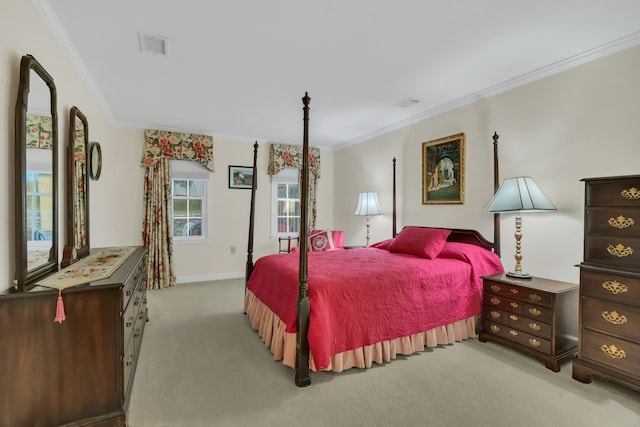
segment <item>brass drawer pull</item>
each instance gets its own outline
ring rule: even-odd
[[[499,305],[501,301],[499,298],[494,297],[493,296],[490,300],[491,303],[495,305]]]
[[[631,200],[636,200],[640,199],[640,191],[634,187],[629,188],[631,189],[625,189],[620,192],[620,194],[623,198]]]
[[[517,295],[519,291],[517,290],[519,289],[511,288],[510,291],[512,294]]]
[[[533,331],[540,331],[541,327],[541,326],[535,323],[529,323],[529,328]]]
[[[614,247],[611,243],[607,248],[607,252],[612,255],[616,256],[620,258],[628,256],[633,254],[634,252],[633,248],[629,247],[626,247],[620,243],[615,246]]]
[[[610,313],[607,311],[602,312],[602,316],[606,321],[615,325],[619,325],[626,324],[628,320],[626,316],[622,315],[619,315],[615,310]]]
[[[536,294],[530,294],[529,297],[530,300],[535,301],[541,301],[542,297]]]
[[[513,314],[512,313],[509,317],[512,321],[516,321],[518,320],[518,316]]]
[[[493,325],[493,323],[490,327],[491,331],[495,333],[500,332],[501,328],[496,325]]]
[[[541,342],[539,340],[532,338],[531,337],[528,341],[531,346],[537,348],[541,345]]]
[[[630,227],[634,225],[634,220],[631,218],[625,218],[624,216],[620,215],[616,218],[612,218],[614,217],[609,218],[608,223],[611,226],[615,228],[622,229]]]
[[[519,307],[519,304],[514,302],[511,302],[510,305],[513,309],[514,307],[514,309]]]
[[[516,337],[514,336],[518,336],[518,332],[514,330],[510,330],[509,334],[510,333],[512,336]]]
[[[491,290],[495,292],[499,292],[501,288],[500,286],[496,284],[492,284],[491,286]]]
[[[534,308],[530,308],[529,311],[529,313],[533,316],[539,316],[541,313],[542,312],[538,309]]]
[[[615,280],[611,280],[613,281],[607,281],[602,283],[602,286],[604,289],[609,291],[615,295],[620,293],[624,293],[628,292],[628,287],[624,284]]]
[[[623,349],[619,349],[614,345],[608,346],[604,343],[601,347],[601,350],[607,355],[615,359],[623,359],[627,357],[626,353]]]
[[[491,317],[495,319],[497,319],[501,317],[501,313],[496,311],[491,311],[490,314]]]

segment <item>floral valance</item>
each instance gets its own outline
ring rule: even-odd
[[[293,168],[302,169],[303,157],[303,146],[279,144],[271,144],[267,172],[270,175],[274,175],[280,172],[280,170],[287,168]],[[310,171],[314,174],[316,178],[320,178],[320,150],[316,147],[309,147],[309,165]]]
[[[53,144],[52,123],[52,118],[49,116],[43,116],[31,114],[26,114],[26,125],[27,129],[26,136],[26,147],[30,148],[51,149]]]
[[[213,145],[213,138],[210,136],[158,130],[145,130],[144,137],[144,146],[141,167],[147,167],[154,163],[159,159],[166,158],[174,160],[189,160],[198,161],[205,167],[211,171],[214,171]]]

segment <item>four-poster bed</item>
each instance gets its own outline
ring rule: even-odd
[[[307,222],[308,188],[308,132],[309,98],[306,93],[303,102],[304,119],[303,162],[301,171],[299,251],[293,254],[278,254],[261,257],[254,266],[252,259],[254,209],[255,205],[255,172],[252,192],[245,294],[245,311],[253,327],[273,353],[275,359],[295,368],[295,383],[299,386],[310,385],[310,369],[340,371],[354,367],[364,368],[395,359],[397,354],[408,354],[475,336],[475,321],[481,309],[482,284],[479,276],[503,272],[502,263],[493,251],[494,245],[474,230],[421,227],[406,227],[396,233],[396,158],[393,159],[393,223],[392,238],[366,248],[320,252],[308,252],[309,231]],[[497,135],[494,135],[494,174],[497,179]],[[254,148],[254,172],[257,165],[257,142]]]

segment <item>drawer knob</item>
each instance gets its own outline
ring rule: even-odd
[[[528,341],[531,346],[537,348],[541,345],[541,342],[539,340],[532,338],[531,337]]]
[[[508,317],[513,321],[517,321],[519,319],[517,315],[512,314]]]
[[[519,307],[519,304],[514,302],[511,302],[510,305],[513,309],[514,307],[514,309]]]
[[[499,305],[501,301],[499,298],[493,297],[490,300],[490,302],[494,305]]]
[[[620,258],[628,256],[633,254],[634,252],[633,248],[629,247],[626,247],[620,243],[615,246],[614,247],[611,243],[607,248],[607,252],[612,255],[616,256]]]
[[[607,311],[602,312],[602,316],[606,321],[615,325],[619,325],[626,324],[628,320],[626,316],[622,315],[621,315],[614,310],[610,313]]]
[[[518,336],[518,332],[514,330],[510,330],[509,332],[512,336],[516,337],[514,336]]]
[[[529,297],[530,300],[535,301],[541,301],[542,297],[536,294],[530,294]]]
[[[532,308],[529,309],[529,313],[533,316],[539,316],[541,313],[542,312],[538,309],[532,307]]]
[[[495,333],[499,332],[500,331],[500,327],[497,326],[492,324],[490,327],[491,331]]]
[[[517,290],[519,289],[511,288],[510,291],[512,294],[517,295],[519,291]]]
[[[631,200],[636,200],[640,199],[640,191],[634,187],[629,188],[631,189],[625,189],[620,192],[620,194],[623,198]]]
[[[606,290],[607,290],[616,295],[620,293],[624,293],[628,292],[628,286],[623,283],[614,280],[610,281],[607,281],[602,283],[602,287]]]
[[[604,344],[601,347],[602,352],[603,352],[607,355],[615,359],[623,359],[627,357],[625,350],[619,349],[614,345],[606,346],[608,345]]]
[[[495,292],[499,292],[501,288],[500,286],[496,284],[492,284],[491,286],[491,290]]]
[[[541,326],[535,323],[529,323],[529,328],[533,331],[540,331],[541,327]]]
[[[497,319],[501,317],[501,313],[496,311],[491,311],[490,314],[491,317],[495,319]]]
[[[615,228],[622,229],[630,227],[634,225],[634,220],[631,218],[625,218],[624,216],[620,215],[616,218],[612,218],[614,217],[609,218],[608,223],[611,226]]]

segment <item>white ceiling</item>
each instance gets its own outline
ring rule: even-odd
[[[234,139],[301,143],[303,126],[302,98],[307,90],[310,97],[310,143],[326,147],[343,147],[372,136],[621,49],[640,42],[640,1],[634,0],[314,0],[32,0],[108,112],[115,126],[180,130]],[[140,52],[137,32],[168,37],[168,57]],[[394,105],[409,97],[421,101],[405,109]]]

